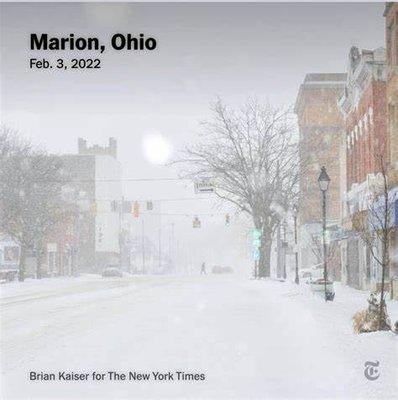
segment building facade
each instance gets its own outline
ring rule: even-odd
[[[330,185],[327,194],[327,223],[329,230],[333,230],[338,223],[340,216],[340,140],[344,123],[336,103],[343,93],[346,74],[342,73],[316,73],[307,74],[300,88],[296,102],[295,109],[298,119],[299,130],[300,188],[298,224],[299,228],[299,259],[301,268],[310,268],[321,264],[320,240],[322,211],[321,204],[321,194],[317,180],[322,166],[325,166],[331,179]],[[330,274],[334,279],[339,279],[340,271],[339,256],[329,260]]]
[[[384,47],[373,50],[360,50],[356,47],[351,47],[349,54],[349,65],[344,92],[338,103],[342,114],[344,118],[345,128],[342,138],[345,163],[345,176],[342,197],[342,224],[347,237],[341,241],[341,254],[342,276],[343,282],[360,289],[370,289],[378,279],[378,268],[372,259],[368,245],[361,238],[361,230],[366,229],[369,206],[371,199],[375,192],[375,188],[379,183],[381,178],[381,171],[388,167],[390,155],[389,139],[387,133],[386,68],[386,53]]]
[[[4,234],[0,234],[0,281],[8,276],[14,278],[16,277],[19,266],[20,246],[9,236]],[[14,272],[10,276],[10,272]]]
[[[119,205],[122,200],[121,165],[117,158],[117,141],[110,137],[108,146],[88,146],[86,140],[78,138],[78,154],[61,155],[65,170],[69,171],[70,179],[66,189],[65,197],[67,202],[77,205],[75,219],[71,234],[71,253],[75,254],[76,260],[75,267],[78,271],[93,272],[101,272],[106,265],[120,265],[120,250],[121,216]],[[58,250],[59,245],[54,243],[52,248]]]
[[[384,16],[386,21],[386,40],[387,80],[387,114],[388,122],[387,127],[390,146],[390,164],[389,177],[391,185],[396,189],[398,186],[398,3],[394,2],[390,2],[386,4]],[[398,299],[398,230],[396,222],[392,231],[390,252],[391,256],[390,269],[391,285],[393,289],[393,296]],[[396,214],[394,219],[397,220]]]

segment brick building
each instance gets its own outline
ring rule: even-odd
[[[390,183],[397,188],[398,184],[398,3],[391,2],[386,4],[385,12],[384,14],[386,21],[387,80],[387,114],[388,122],[387,127],[390,146],[390,168],[389,175]],[[397,215],[395,215],[395,228],[392,232],[390,254],[392,254],[390,268],[390,277],[395,279],[393,286],[395,298],[398,298],[398,240],[397,219]]]
[[[340,142],[343,129],[343,120],[338,108],[337,103],[343,92],[346,77],[345,73],[316,73],[307,74],[299,91],[295,106],[295,112],[298,118],[299,132],[299,152],[301,165],[300,180],[299,217],[298,221],[299,229],[299,258],[301,268],[307,268],[321,263],[319,255],[319,237],[321,230],[321,195],[317,180],[320,172],[321,166],[325,166],[331,179],[331,181],[327,195],[327,223],[329,230],[333,230],[338,225],[340,218]],[[339,279],[339,256],[336,263],[329,259],[330,269],[330,276]]]
[[[366,180],[368,175],[376,173],[380,171],[378,156],[383,155],[388,164],[389,153],[386,129],[386,81],[385,50],[380,48],[373,51],[367,50],[359,51],[355,46],[350,49],[349,71],[344,93],[339,102],[345,120],[346,160],[346,173],[347,179],[346,188],[349,192],[354,184],[359,184]]]
[[[353,228],[353,221],[358,221],[363,219],[367,212],[369,200],[374,191],[374,186],[380,178],[381,164],[388,165],[389,159],[389,142],[387,132],[386,71],[386,49],[380,48],[373,50],[360,50],[356,47],[351,47],[349,54],[349,67],[343,96],[339,99],[339,106],[345,121],[345,131],[343,135],[345,158],[345,179],[342,196],[342,221],[348,237],[341,242],[341,260],[343,281],[354,287],[368,289],[378,278],[378,270],[370,255],[370,249],[361,241],[358,233]]]
[[[398,183],[398,99],[398,3],[391,3],[387,3],[384,15],[386,19],[386,40],[387,62],[387,95],[388,117],[388,129],[390,144],[390,153],[391,165],[395,171],[394,177],[395,183]]]
[[[119,240],[120,230],[120,213],[115,204],[120,204],[122,198],[121,175],[121,165],[117,158],[117,141],[110,137],[108,146],[88,146],[86,140],[78,138],[78,154],[70,154],[61,156],[65,167],[71,174],[71,181],[68,185],[69,192],[65,194],[68,201],[78,206],[78,212],[75,220],[73,236],[74,240],[74,247],[77,254],[77,264],[80,271],[95,272],[100,272],[105,265],[112,264],[118,264],[120,255],[120,244]]]

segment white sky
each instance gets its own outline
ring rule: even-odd
[[[117,137],[119,147],[119,158],[122,163],[125,177],[175,177],[175,170],[152,164],[144,158],[142,141],[145,134],[161,134],[176,148],[197,138],[199,130],[198,121],[207,116],[209,102],[219,95],[231,104],[238,105],[249,95],[280,104],[293,104],[301,81],[307,72],[345,72],[350,45],[371,49],[384,45],[383,3],[344,3],[326,4],[304,3],[250,3],[246,4],[232,3],[171,4],[141,3],[98,4],[78,3],[1,3],[1,120],[56,153],[77,152],[77,136],[82,136],[95,143],[106,144],[109,136]],[[102,70],[88,71],[28,70],[29,57],[72,58],[76,55],[98,57],[94,54],[29,52],[29,33],[46,33],[53,35],[97,36],[107,45],[112,34],[118,32],[137,34],[142,32],[157,39],[158,50],[146,53],[118,52],[109,48],[102,56]],[[190,183],[127,184],[124,192],[127,197],[173,198],[182,196],[194,197]],[[164,211],[205,212],[211,209],[208,202],[166,203]],[[224,220],[216,220],[220,227]]]

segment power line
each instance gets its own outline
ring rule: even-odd
[[[174,198],[156,199],[149,197],[147,198],[137,198],[133,199],[125,198],[122,199],[126,202],[130,202],[135,201],[144,203],[148,201],[157,202],[161,202],[188,201],[205,200],[209,200],[209,198],[207,197],[201,197],[195,198],[197,197],[187,198]],[[101,201],[114,201],[119,202],[123,200],[120,198],[116,199],[114,198],[110,199],[106,198],[96,198],[91,201],[103,202]]]
[[[119,179],[99,179],[77,180],[73,180],[65,183],[74,182],[147,182],[168,181],[172,181],[191,180],[187,178],[121,178]]]
[[[39,179],[33,179],[32,182],[56,183],[64,183],[65,185],[73,183],[96,183],[119,182],[148,182],[169,181],[173,181],[192,180],[187,178],[119,178],[117,179],[74,179],[70,180],[66,179],[51,180]]]
[[[213,217],[215,216],[222,215],[224,214],[206,213],[159,213],[145,212],[140,213],[143,215],[147,215],[166,216],[182,216],[186,217],[205,216]]]
[[[216,217],[224,215],[226,214],[221,213],[162,213],[144,212],[140,212],[140,216],[173,216],[192,217],[201,216]],[[113,211],[96,211],[95,214],[117,214],[117,212]],[[128,212],[124,212],[123,215],[130,215],[132,214]],[[139,217],[133,217],[138,220],[141,218]]]

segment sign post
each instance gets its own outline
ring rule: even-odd
[[[255,263],[254,268],[254,277],[257,278],[258,274],[258,269],[260,257],[261,237],[261,230],[259,229],[254,228],[252,231],[252,259],[253,259]]]
[[[215,188],[211,178],[199,178],[194,182],[195,188],[195,193],[214,193]]]

